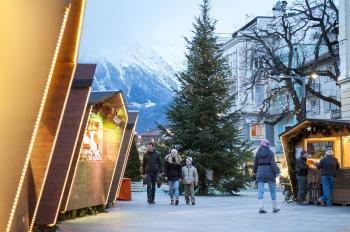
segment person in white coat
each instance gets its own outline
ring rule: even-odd
[[[195,205],[195,192],[194,187],[198,185],[198,174],[197,170],[192,164],[192,159],[193,158],[190,157],[186,158],[186,167],[185,165],[182,169],[182,176],[183,180],[184,192],[185,196],[186,204],[189,205],[191,200],[192,205]]]

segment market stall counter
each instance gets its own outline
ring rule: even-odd
[[[303,150],[307,151],[309,155],[308,162],[310,169],[308,177],[309,189],[309,200],[313,201],[319,197],[322,193],[320,172],[316,169],[316,165],[325,154],[326,148],[331,148],[340,165],[340,168],[337,173],[335,180],[334,190],[332,196],[333,203],[340,204],[350,204],[350,121],[340,120],[307,119],[286,131],[280,135],[282,143],[284,154],[288,168],[288,172],[292,187],[292,191],[294,198],[297,198],[297,184],[295,170],[296,159],[300,156],[300,152]]]

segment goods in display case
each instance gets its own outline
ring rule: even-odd
[[[81,159],[84,160],[93,161],[97,161],[102,160],[103,156],[102,152],[103,148],[102,149],[103,143],[103,122],[100,115],[98,114],[92,113],[91,116],[88,127],[84,134],[83,143],[81,151]]]
[[[307,151],[310,157],[308,158],[317,159],[321,159],[325,154],[326,149],[335,147],[334,146],[334,143],[331,141],[307,141]]]

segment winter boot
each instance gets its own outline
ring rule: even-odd
[[[170,205],[174,205],[174,200],[172,198],[171,201]]]
[[[276,213],[280,211],[280,208],[278,208],[277,203],[277,201],[275,200],[272,201],[273,209],[273,213]]]
[[[259,213],[264,214],[262,213],[267,213],[267,212],[264,208],[264,206],[263,199],[259,199]]]
[[[192,205],[195,205],[195,202],[193,200]]]
[[[176,199],[175,201],[175,205],[178,205],[179,203],[179,199]]]

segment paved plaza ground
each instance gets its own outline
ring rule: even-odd
[[[158,193],[156,197],[156,205],[146,205],[146,193],[133,193],[133,201],[129,202],[120,202],[118,207],[109,209],[109,213],[105,213],[65,222],[59,225],[60,231],[67,232],[183,232],[238,232],[242,231],[247,232],[276,232],[298,231],[313,232],[330,232],[334,231],[339,232],[350,232],[350,207],[338,206],[328,208],[324,208],[319,206],[300,206],[292,204],[280,204],[282,211],[273,215],[269,197],[265,200],[267,209],[269,213],[262,215],[257,213],[257,205],[256,192],[242,192],[239,196],[229,197],[197,197],[197,206],[185,206],[183,196],[180,200],[180,206],[170,206],[168,196],[163,193]],[[279,193],[280,202],[284,198]]]

